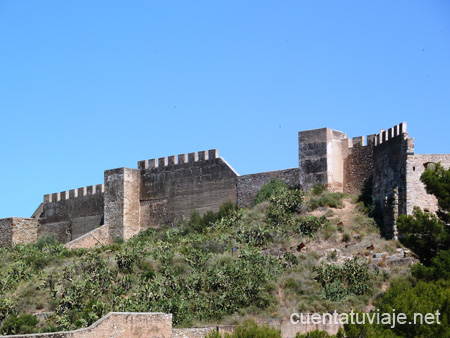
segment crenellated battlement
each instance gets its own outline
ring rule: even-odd
[[[171,168],[175,166],[187,163],[191,163],[203,161],[212,160],[218,158],[218,149],[210,149],[212,150],[194,152],[186,154],[173,155],[171,156],[139,161],[138,164],[138,169],[167,168],[165,167]]]
[[[73,199],[90,195],[100,194],[104,194],[104,184],[99,184],[97,185],[93,185],[70,190],[56,193],[48,194],[44,195],[44,203],[49,203]]]
[[[104,171],[104,184],[95,185],[44,195],[44,200],[32,215],[33,222],[28,225],[38,237],[50,233],[63,242],[76,239],[104,224],[108,224],[110,242],[116,237],[127,239],[147,228],[173,224],[180,219],[186,219],[194,209],[201,214],[211,210],[218,211],[223,203],[230,201],[241,206],[248,206],[261,186],[274,178],[281,179],[291,186],[298,186],[307,191],[317,184],[323,184],[330,190],[358,195],[367,182],[373,182],[372,194],[375,202],[382,212],[386,236],[397,236],[395,220],[398,215],[411,213],[415,205],[430,209],[437,208],[435,200],[429,199],[419,178],[428,162],[441,162],[450,167],[450,155],[420,155],[414,153],[414,139],[408,136],[407,123],[403,122],[378,133],[365,136],[349,137],[346,133],[326,127],[298,132],[298,149],[299,167],[295,168],[240,176],[218,153],[217,149],[206,150],[138,161],[136,169],[122,167]],[[4,243],[11,244],[15,239],[7,234],[2,239],[0,219],[0,246]],[[5,221],[4,229],[8,229],[9,223]]]
[[[380,134],[375,134],[374,145],[375,146],[381,145],[381,144],[389,141],[397,137],[402,135],[407,134],[407,126],[406,122],[403,122],[387,130],[380,130]]]
[[[349,139],[349,148],[355,147],[376,146],[391,140],[399,136],[407,133],[407,126],[406,122],[403,122],[387,130],[380,130],[380,133],[363,136],[353,137],[351,142]],[[367,144],[366,142],[367,139]]]

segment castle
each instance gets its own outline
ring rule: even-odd
[[[364,183],[371,179],[373,183],[373,197],[383,214],[384,232],[387,237],[395,237],[397,233],[395,222],[398,215],[411,213],[415,205],[432,212],[438,210],[435,197],[427,194],[419,177],[428,164],[440,162],[444,167],[450,167],[450,154],[414,154],[414,140],[408,136],[405,122],[391,128],[369,136],[349,138],[345,133],[327,128],[316,129],[299,132],[299,167],[240,176],[218,153],[216,149],[154,159],[139,161],[136,169],[121,168],[104,171],[104,184],[96,185],[45,195],[44,200],[30,218],[15,217],[0,219],[0,246],[34,242],[41,236],[53,233],[60,242],[68,242],[69,247],[90,247],[100,244],[110,243],[117,237],[127,239],[148,228],[176,222],[178,218],[186,217],[195,209],[201,213],[211,210],[217,211],[224,202],[231,201],[242,207],[249,206],[259,188],[273,178],[281,179],[291,186],[298,186],[307,191],[316,183],[325,184],[330,191],[359,194]]]

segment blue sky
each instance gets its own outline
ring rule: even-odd
[[[417,153],[450,153],[450,3],[446,1],[151,1],[16,1],[0,0],[0,106],[1,122],[0,145],[0,217],[20,216],[29,217],[40,203],[44,194],[102,183],[104,170],[120,167],[136,168],[139,160],[214,148],[241,174],[294,167],[298,165],[297,131],[328,126],[345,132],[351,137],[376,133],[404,121],[408,122],[408,131],[415,139]]]

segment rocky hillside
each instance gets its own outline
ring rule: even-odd
[[[182,327],[210,323],[235,323],[249,317],[262,321],[272,318],[287,318],[292,312],[365,310],[371,307],[376,296],[389,285],[391,278],[409,273],[409,264],[415,260],[397,241],[387,241],[382,238],[373,219],[367,216],[367,209],[353,196],[327,192],[318,187],[308,196],[297,190],[293,190],[275,180],[261,189],[251,209],[238,209],[230,203],[224,204],[218,213],[210,212],[202,216],[194,212],[189,219],[172,228],[148,229],[126,242],[117,241],[113,244],[90,250],[68,250],[50,238],[41,238],[37,244],[0,249],[0,330],[2,334],[57,331],[86,327],[110,311],[156,312],[173,313],[175,325]]]

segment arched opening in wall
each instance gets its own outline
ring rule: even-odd
[[[435,167],[435,163],[433,162],[427,162],[423,164],[425,169],[434,169]]]

